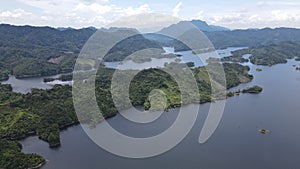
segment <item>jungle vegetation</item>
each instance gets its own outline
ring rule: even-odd
[[[258,65],[271,66],[277,64],[283,63],[287,63],[287,59],[292,59],[299,60],[300,52],[300,41],[296,42],[283,42],[279,44],[275,44],[263,46],[253,47],[255,48],[244,49],[233,52],[232,51],[233,56],[223,58],[222,61],[227,61],[238,62],[242,63],[248,60],[243,58],[243,55],[247,54],[251,54],[250,58],[249,58],[251,63]]]

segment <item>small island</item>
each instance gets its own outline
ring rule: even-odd
[[[231,52],[232,56],[228,56],[221,59],[222,62],[228,62],[241,63],[245,63],[249,62],[249,59],[244,58],[243,56],[250,53],[249,49],[243,49],[239,50]]]
[[[300,61],[299,55],[300,55],[299,49],[300,47],[300,43],[298,42],[280,42],[282,43],[266,45],[261,45],[249,48],[250,49],[243,49],[232,52],[232,56],[230,56],[222,58],[223,63],[224,62],[237,62],[241,63],[250,61],[253,64],[257,65],[272,66],[278,64],[282,64],[287,63],[288,59],[295,59],[296,61]],[[251,55],[248,60],[242,57],[246,54],[250,54]]]
[[[262,88],[258,86],[254,86],[246,89],[234,91],[231,91],[227,93],[227,98],[236,96],[241,94],[241,93],[245,94],[248,93],[253,94],[257,94],[262,92],[263,88]]]
[[[255,86],[242,90],[242,93],[257,94],[262,92],[263,90],[263,88],[259,86]]]
[[[257,68],[256,70],[257,72],[261,72],[263,70],[261,68]]]
[[[205,49],[200,49],[192,50],[192,54],[196,55],[206,53],[213,52],[216,50],[213,48],[203,48]]]
[[[44,80],[43,80],[45,83],[50,82],[54,82],[52,81],[59,80],[64,82],[67,81],[72,81],[73,75],[71,74],[64,74],[66,75],[61,75],[57,78],[44,78]]]
[[[270,132],[271,131],[264,129],[262,129],[258,131],[262,134],[266,134]]]

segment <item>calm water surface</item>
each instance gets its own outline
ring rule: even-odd
[[[28,78],[22,79],[18,79],[14,76],[10,76],[8,80],[6,81],[0,82],[3,84],[11,84],[14,92],[20,93],[24,93],[25,94],[32,91],[30,90],[33,88],[44,89],[48,89],[52,88],[55,84],[69,85],[73,83],[70,81],[63,82],[58,80],[52,81],[54,82],[49,82],[45,83],[43,80],[45,79],[43,78],[57,78],[61,75],[64,75],[62,74],[58,74],[60,75],[42,77]]]
[[[8,80],[0,82],[0,83],[5,84],[11,84],[14,92],[27,94],[25,93],[31,92],[31,88],[46,89],[50,89],[56,84],[68,85],[72,85],[72,81],[68,81],[64,82],[57,80],[50,82],[45,83],[43,78],[56,78],[64,74],[59,74],[54,76],[38,77],[32,78],[18,79],[14,76],[10,76]],[[118,62],[105,62],[106,67],[112,68],[129,69],[133,68],[139,70],[158,67],[164,67],[164,64],[167,63],[174,62],[176,58],[164,58],[160,59],[152,58],[151,62],[140,63],[136,63],[130,60],[128,61],[124,61],[122,65]],[[179,52],[176,54],[181,54],[183,57],[179,57],[182,63],[190,62],[194,62],[196,67],[205,65],[205,60],[212,56],[214,58],[217,54],[221,57],[231,56],[231,52],[234,51],[245,48],[246,47],[230,47],[226,49],[218,50],[214,53],[214,52],[201,54],[202,60],[201,60],[195,55],[190,51]],[[164,49],[166,53],[174,53],[174,48],[169,47],[165,47]]]
[[[203,144],[198,144],[198,138],[206,116],[210,104],[201,105],[200,111],[196,124],[186,138],[176,147],[170,151],[162,155],[152,158],[135,160],[118,157],[111,154],[100,148],[89,139],[80,126],[71,127],[61,133],[62,146],[57,149],[49,149],[47,143],[41,141],[36,137],[30,137],[22,141],[23,147],[23,151],[27,153],[38,153],[50,161],[42,169],[121,169],[224,169],[295,169],[300,168],[300,122],[300,106],[299,102],[300,98],[300,72],[295,71],[294,64],[300,65],[300,63],[291,60],[286,64],[282,64],[271,67],[259,66],[255,66],[251,65],[251,73],[255,74],[255,79],[250,83],[241,85],[234,89],[244,88],[255,85],[259,85],[264,88],[263,93],[256,95],[244,94],[228,99],[222,121],[217,130],[207,143]],[[172,123],[176,117],[177,108],[165,113],[156,121],[149,124],[141,125],[129,122],[120,115],[108,120],[113,127],[121,132],[131,135],[156,134],[168,128]],[[270,130],[269,134],[263,135],[258,132],[262,128]],[[263,68],[262,72],[255,72],[256,67]]]
[[[185,51],[174,53],[174,48],[170,47],[164,47],[165,52],[167,53],[171,53],[183,55],[181,57],[177,57],[177,59],[180,59],[180,63],[194,62],[196,67],[204,66],[206,63],[206,59],[210,58],[211,57],[217,57],[217,56],[221,58],[223,57],[232,56],[231,52],[242,49],[247,48],[245,47],[231,47],[224,49],[217,50],[213,52],[206,53],[200,54],[200,58],[191,51]],[[109,68],[115,68],[123,70],[130,69],[140,70],[159,67],[160,68],[164,67],[164,64],[167,63],[175,62],[176,58],[162,58],[158,59],[156,58],[152,58],[150,62],[138,63],[134,62],[131,60],[129,60],[121,62],[104,62],[105,66]]]

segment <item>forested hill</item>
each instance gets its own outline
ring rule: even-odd
[[[81,49],[86,42],[98,29],[92,28],[86,28],[77,30],[75,29],[58,29],[47,27],[17,26],[2,24],[0,27],[0,81],[7,79],[9,74],[13,74],[18,78],[34,77],[41,76],[54,75],[60,73],[72,72],[77,57]],[[149,40],[140,35],[125,40],[115,46],[105,58],[106,61],[121,61],[128,55],[129,55],[135,51],[147,48],[158,48],[162,49],[158,43]],[[118,29],[115,31],[122,31]]]
[[[36,47],[46,47],[54,49],[60,48],[58,49],[63,50],[73,50],[77,47],[81,47],[83,43],[85,43],[88,38],[96,31],[90,28],[78,29],[80,30],[72,29],[68,29],[64,31],[61,31],[57,29],[49,27],[43,27],[21,26],[15,26],[4,24],[0,25],[0,45],[3,47],[21,47],[25,48]]]
[[[58,29],[47,27],[17,26],[2,24],[0,27],[0,81],[7,79],[9,74],[13,74],[18,78],[52,75],[60,73],[71,72],[73,68],[76,59],[81,49],[90,36],[97,31],[95,28],[73,29]],[[216,48],[223,48],[237,46],[255,47],[261,45],[266,45],[275,44],[286,41],[300,41],[300,29],[284,28],[271,29],[267,28],[254,30],[254,29],[243,30],[204,32],[212,42]],[[161,46],[175,46],[176,51],[185,50],[189,50],[187,46],[177,41],[171,40],[167,38],[161,38],[154,35],[147,36],[148,40],[142,36],[137,36],[123,41],[112,49],[105,59],[105,61],[119,61],[136,51],[147,48],[161,48]]]
[[[286,59],[291,59],[295,58],[296,61],[300,61],[300,42],[281,42],[283,43],[268,45],[264,45],[256,47],[245,49],[240,50],[232,52],[233,55],[228,57],[223,58],[222,61],[242,62],[246,62],[249,60],[243,58],[243,55],[247,54],[251,54],[250,58],[249,58],[251,63],[258,65],[272,66],[273,65],[282,63],[286,63],[289,61]]]
[[[262,45],[278,44],[278,43],[286,41],[300,41],[300,29],[288,28],[278,28],[274,29],[267,28],[263,29],[254,29],[240,30],[212,32],[205,32],[205,33],[211,41],[214,44],[215,48],[222,48],[238,46],[250,47],[254,47]]]
[[[267,45],[276,44],[287,41],[293,42],[300,41],[300,29],[288,28],[278,28],[274,29],[267,28],[263,29],[252,29],[240,30],[208,31],[204,31],[205,34],[212,43],[216,49],[231,47],[255,47],[263,45]],[[150,39],[159,41],[161,44],[166,46],[170,45],[175,46],[175,51],[180,51],[191,50],[187,46],[173,39],[163,37],[159,35],[151,34],[146,37]],[[157,33],[160,33],[167,30],[171,31],[173,30],[180,29],[181,25],[177,24],[172,26],[172,30],[166,28]]]
[[[92,128],[104,119],[95,111],[88,111],[91,109],[83,109],[87,112],[76,114],[74,108],[72,92],[72,87],[67,85],[66,86],[56,85],[51,89],[46,90],[38,89],[32,89],[32,92],[27,94],[13,93],[11,85],[0,85],[0,168],[9,169],[20,169],[33,168],[39,164],[43,164],[46,160],[35,154],[25,154],[21,152],[22,147],[16,142],[11,140],[21,139],[33,134],[38,135],[40,139],[47,141],[50,147],[56,147],[60,145],[60,130],[71,125],[79,123],[77,117],[80,117],[81,122],[89,124]],[[182,84],[187,91],[182,92],[175,79],[164,70],[152,68],[139,72],[134,78],[129,87],[129,97],[132,105],[137,106],[142,106],[146,109],[153,110],[162,110],[183,105],[197,102],[204,103],[220,99],[225,99],[224,95],[215,95],[211,93],[212,86],[218,87],[222,84],[218,79],[210,78],[205,66],[191,69],[198,88],[199,92],[192,93],[192,88],[188,88],[193,80],[186,78],[183,84]],[[115,73],[115,69],[100,68],[96,77],[96,83],[90,80],[76,81],[84,86],[94,84],[96,89],[94,91],[96,96],[98,105],[105,118],[114,116],[118,111],[112,97],[111,82]],[[227,88],[232,88],[242,83],[246,83],[252,80],[253,76],[248,73],[249,67],[236,64],[223,63],[223,67],[226,74]],[[78,103],[86,103],[87,99],[86,95],[92,90],[88,86],[82,90],[78,91],[79,97]],[[125,79],[138,72],[132,70],[128,70],[118,74]],[[128,104],[124,100],[120,100],[121,109],[127,109]],[[127,84],[121,83],[116,86],[116,90],[124,89]],[[222,76],[218,71],[212,72],[211,77],[218,77]],[[184,71],[186,67],[180,67],[180,64],[173,63],[168,66],[176,66]],[[210,67],[220,66],[219,63],[212,63]],[[152,93],[154,89],[158,89],[164,92]],[[120,94],[116,98],[122,98]]]
[[[0,27],[0,80],[6,79],[9,73],[13,74],[19,78],[49,75],[71,71],[76,57],[84,44],[95,31],[95,30],[89,28],[77,30],[73,29],[62,31],[53,28],[47,27],[17,26],[2,24]]]

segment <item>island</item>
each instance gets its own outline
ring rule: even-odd
[[[257,68],[256,70],[257,72],[261,72],[263,70],[261,68]]]
[[[242,93],[246,93],[255,94],[261,93],[263,90],[263,88],[259,86],[255,86],[242,90]]]
[[[239,50],[231,52],[232,56],[223,57],[221,60],[223,62],[231,62],[240,63],[244,63],[249,62],[249,59],[246,59],[243,57],[246,53],[247,55],[247,49],[241,49],[243,50]]]
[[[249,58],[251,63],[257,65],[272,66],[277,64],[286,63],[288,59],[293,59],[294,57],[296,61],[299,60],[300,50],[300,42],[298,41],[296,42],[282,42],[277,44],[265,45],[257,46],[247,49],[243,49],[236,51],[232,52],[232,56],[222,58],[223,63],[224,62],[229,61],[233,62],[237,62],[241,63],[246,62],[248,60],[243,58],[243,55],[248,54],[252,54]]]
[[[44,78],[44,80],[43,80],[45,83],[50,82],[57,80],[65,82],[66,81],[72,81],[73,75],[71,74],[64,74],[66,75],[61,75],[57,78]]]
[[[263,46],[255,48],[252,52],[252,56],[250,57],[251,63],[259,65],[263,65],[270,66],[277,64],[283,63],[287,63],[287,59],[292,59],[300,55],[299,48],[300,50],[300,42],[282,42],[284,43],[269,45],[271,46]]]
[[[262,134],[266,134],[270,132],[271,131],[264,129],[262,129],[258,131]]]
[[[263,90],[264,89],[258,86],[254,86],[246,89],[234,91],[227,92],[227,96],[226,94],[227,97],[232,97],[238,95],[242,94],[240,93],[246,94],[244,93],[256,94],[261,93]]]

